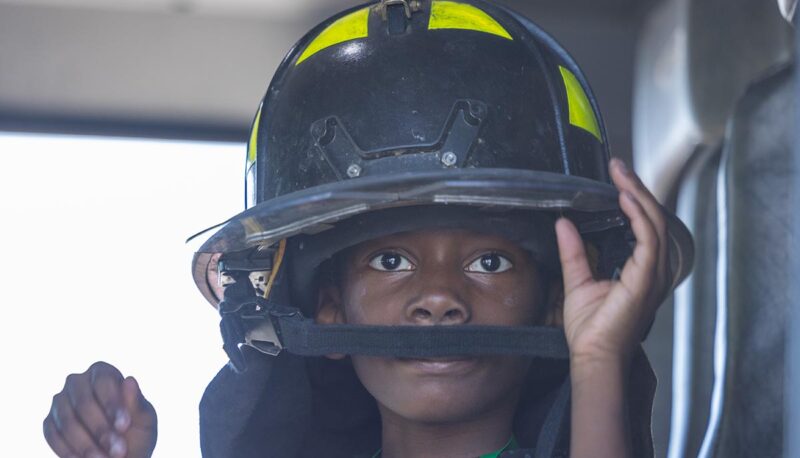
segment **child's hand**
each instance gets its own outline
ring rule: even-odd
[[[131,377],[126,378],[114,367],[104,362],[96,362],[85,373],[68,375],[63,391],[54,396],[51,409],[43,424],[44,434],[48,443],[58,457],[65,458],[81,457],[92,458],[145,458],[151,456],[156,443],[157,431],[157,421],[155,409],[143,396],[135,379]]]
[[[611,361],[626,362],[633,351],[645,336],[658,308],[668,292],[670,281],[666,217],[661,206],[633,172],[617,159],[612,159],[610,166],[612,179],[620,193],[620,207],[629,219],[636,241],[633,253],[624,266],[619,280],[596,281],[593,277],[580,234],[569,220],[562,218],[556,224],[556,229],[564,282],[564,327],[573,365],[582,362]]]

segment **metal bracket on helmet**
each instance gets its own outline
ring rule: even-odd
[[[375,6],[376,11],[378,11],[383,21],[388,20],[388,7],[394,5],[402,5],[404,8],[405,14],[407,18],[411,18],[412,13],[420,11],[422,7],[420,1],[416,0],[406,1],[408,0],[383,0]]]
[[[244,345],[250,346],[262,353],[275,357],[285,349],[282,342],[279,323],[281,319],[285,319],[299,314],[298,310],[282,307],[271,303],[263,298],[254,295],[240,303],[228,297],[221,303],[220,312],[222,317],[221,328],[224,343],[223,348],[229,357],[232,364],[240,372],[246,370],[246,363],[240,349]]]
[[[272,356],[276,356],[281,353],[284,347],[282,343],[278,324],[278,320],[283,317],[292,316],[300,312],[293,310],[281,312],[280,308],[270,304],[264,298],[255,298],[260,307],[257,312],[251,315],[245,314],[240,315],[247,324],[248,321],[257,323],[254,325],[249,325],[244,337],[244,344],[250,346],[263,353]]]
[[[434,143],[398,146],[371,151],[364,151],[355,142],[345,127],[344,123],[336,116],[325,118],[312,123],[311,131],[314,141],[314,146],[329,165],[339,180],[358,177],[374,171],[379,173],[385,168],[391,168],[394,160],[411,155],[418,155],[413,162],[407,160],[403,162],[404,170],[409,171],[416,167],[419,171],[444,168],[463,167],[471,148],[478,138],[481,127],[488,114],[488,106],[481,101],[464,99],[455,103],[438,139]]]

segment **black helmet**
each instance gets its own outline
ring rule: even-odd
[[[630,254],[631,237],[608,173],[609,148],[598,105],[579,67],[558,43],[527,19],[503,7],[478,0],[385,0],[347,10],[320,24],[299,41],[281,63],[256,114],[247,153],[247,210],[232,218],[203,244],[194,258],[193,277],[204,296],[215,306],[221,300],[214,286],[216,273],[247,272],[259,293],[268,299],[285,257],[290,271],[284,306],[303,307],[314,269],[332,253],[364,240],[384,234],[426,226],[475,224],[517,239],[547,263],[554,259],[555,242],[534,244],[529,239],[552,240],[552,221],[561,213],[570,217],[598,252],[600,275],[611,276]],[[675,285],[689,273],[693,252],[690,234],[678,219],[670,215],[669,226]]]

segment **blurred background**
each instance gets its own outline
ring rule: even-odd
[[[204,386],[226,360],[221,348],[217,314],[196,291],[188,272],[194,244],[183,244],[187,237],[242,210],[245,143],[254,112],[280,59],[307,30],[331,14],[359,2],[333,0],[0,0],[0,234],[7,243],[0,276],[7,286],[0,329],[4,374],[0,379],[0,456],[51,457],[40,426],[67,373],[84,371],[92,361],[103,359],[138,377],[144,391],[158,408],[161,426],[156,456],[199,456],[197,405]],[[747,119],[747,109],[737,107],[757,82],[785,74],[792,57],[793,30],[773,0],[506,0],[506,4],[532,18],[571,51],[591,82],[605,117],[612,153],[632,162],[664,204],[679,212],[695,234],[699,259],[694,276],[661,311],[646,346],[660,381],[654,416],[655,445],[659,456],[774,456],[774,449],[742,447],[737,425],[726,426],[726,400],[735,393],[736,367],[725,332],[742,324],[728,300],[727,271],[717,262],[728,247],[718,189],[737,114]],[[783,441],[782,411],[773,412],[768,440],[780,450]],[[782,395],[783,354],[768,353],[780,364],[778,391]]]

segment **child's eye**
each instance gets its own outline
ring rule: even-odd
[[[504,272],[512,268],[513,264],[505,257],[496,253],[489,253],[483,255],[472,262],[465,270],[469,272],[488,273],[499,273]]]
[[[405,257],[395,252],[386,252],[377,255],[370,260],[369,266],[379,271],[410,271],[414,269],[414,265]]]

